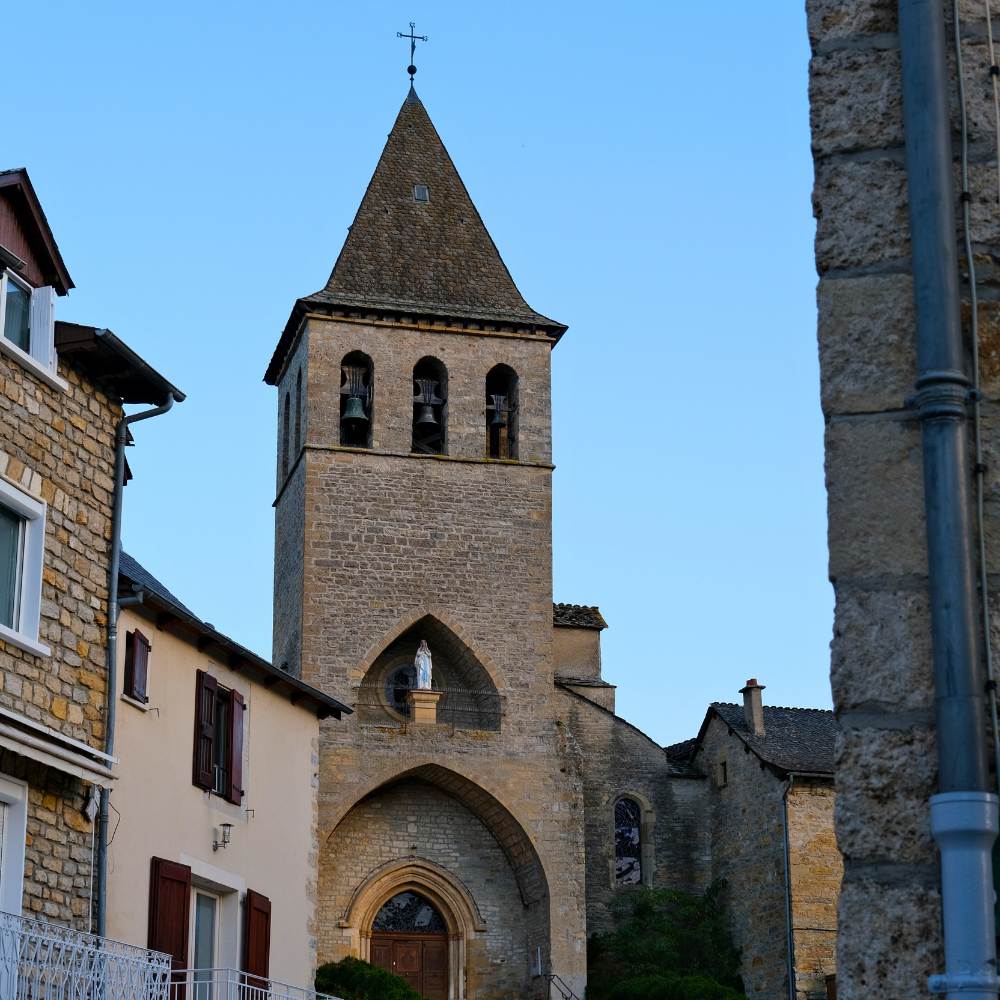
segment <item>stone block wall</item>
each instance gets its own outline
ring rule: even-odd
[[[637,886],[615,886],[614,806],[617,799],[628,794],[643,807],[641,857],[643,886],[691,891],[703,890],[709,882],[710,870],[706,781],[702,777],[672,777],[662,748],[629,723],[581,695],[564,691],[561,698],[561,712],[576,752],[584,789],[586,856],[587,934],[613,931],[616,903],[624,903]]]
[[[916,362],[896,0],[806,0],[811,47],[810,90],[813,156],[822,406],[825,415],[830,571],[837,599],[830,671],[835,708],[843,733],[838,750],[836,833],[846,863],[839,907],[838,995],[844,999],[927,995],[926,977],[941,968],[937,857],[929,831],[928,800],[936,786],[931,649],[928,612],[920,428],[906,400],[914,389]],[[996,201],[996,138],[983,3],[960,0],[961,32],[967,84],[971,150],[972,237],[977,255],[989,478],[987,540],[995,568],[994,452],[1000,291],[1000,215]],[[958,133],[957,99],[952,95],[952,123]],[[951,26],[951,3],[941,0],[942,12]]]
[[[788,796],[788,834],[796,995],[801,1000],[826,1000],[826,976],[836,974],[837,903],[843,871],[843,864],[836,843],[834,831],[834,790],[832,781],[801,780],[792,783]]]
[[[471,781],[510,812],[502,821],[523,831],[540,859],[548,889],[544,962],[581,992],[586,981],[582,787],[565,734],[557,725],[552,648],[551,529],[550,339],[427,326],[309,318],[299,342],[308,352],[303,483],[286,486],[275,508],[279,549],[302,531],[301,676],[352,706],[360,683],[379,655],[413,624],[430,614],[497,689],[503,707],[499,731],[368,725],[357,714],[321,727],[320,830],[325,839],[358,800],[415,766],[432,765]],[[427,355],[441,360],[448,372],[448,448],[445,456],[410,455],[414,364]],[[372,450],[339,446],[339,393],[341,361],[354,350],[372,358],[374,381]],[[486,459],[485,377],[498,362],[509,365],[519,376],[519,460],[498,462]],[[335,889],[337,873],[323,856],[320,868],[320,942],[330,933],[331,911],[323,903]],[[278,557],[275,600],[295,604],[294,582]],[[289,647],[293,616],[276,609],[275,652]]]
[[[119,406],[67,365],[61,363],[58,374],[69,383],[66,391],[52,388],[6,357],[0,357],[0,476],[47,505],[42,597],[39,640],[51,648],[50,657],[37,656],[0,640],[0,705],[98,749],[103,749],[108,566],[113,487],[114,430],[121,413]],[[28,862],[25,877],[25,908],[41,915],[86,927],[89,906],[92,826],[82,815],[84,784],[4,752],[3,772],[29,781]]]
[[[784,782],[739,740],[718,717],[713,717],[703,735],[702,749],[695,762],[710,777],[711,879],[726,882],[726,900],[734,942],[742,956],[742,973],[747,995],[765,1000],[780,1000],[788,996],[788,950],[786,944],[786,911],[782,801]],[[720,784],[721,764],[725,763],[726,784]]]

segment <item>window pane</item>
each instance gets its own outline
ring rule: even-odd
[[[641,853],[640,849],[641,811],[638,803],[633,800],[625,798],[618,800],[615,806],[615,848],[616,858],[615,875],[616,883],[620,885],[641,884]]]
[[[215,785],[214,790],[217,794],[225,795],[227,790],[229,765],[229,691],[220,692],[216,704],[214,740],[213,739]]]
[[[20,569],[23,540],[23,518],[6,507],[0,506],[0,623],[11,628],[17,628],[18,591],[20,579]]]
[[[196,892],[195,899],[193,965],[195,969],[210,970],[215,968],[217,898]],[[193,977],[194,981],[194,1000],[212,1000],[213,988],[210,974],[200,975],[196,973]]]
[[[30,306],[30,293],[23,288],[14,281],[8,278],[6,284],[4,330],[4,336],[26,352],[30,350],[29,324]]]

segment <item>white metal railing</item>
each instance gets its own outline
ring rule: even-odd
[[[66,926],[0,912],[0,1000],[169,1000],[170,956],[83,932]]]
[[[327,994],[318,993],[311,989],[293,986],[270,979],[264,979],[231,969],[194,969],[173,972],[169,1000],[340,1000]]]

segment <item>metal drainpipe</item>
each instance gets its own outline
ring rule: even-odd
[[[788,992],[789,1000],[796,1000],[795,966],[792,915],[792,900],[790,872],[790,854],[788,812],[788,796],[794,780],[794,774],[789,774],[782,795],[783,858],[784,862],[786,936],[788,985]]]
[[[985,737],[985,682],[980,661],[974,566],[966,408],[970,382],[965,373],[961,323],[945,29],[941,0],[898,0],[918,366],[915,401],[921,422],[939,789],[930,799],[931,830],[940,849],[945,972],[929,979],[930,990],[957,1000],[995,1000],[1000,984],[996,976],[991,849],[998,827],[996,794],[990,794]]]
[[[115,470],[109,579],[107,659],[106,665],[107,687],[105,727],[105,754],[114,755],[116,717],[117,659],[118,580],[121,548],[121,530],[126,446],[129,426],[133,423],[160,415],[170,410],[174,403],[173,393],[169,393],[163,405],[123,417],[116,429]],[[98,839],[97,935],[106,936],[107,894],[107,837],[109,825],[109,791],[107,787],[101,787]]]

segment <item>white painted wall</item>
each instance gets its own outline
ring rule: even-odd
[[[119,697],[116,748],[118,781],[111,794],[113,838],[109,849],[109,899],[107,932],[110,937],[145,947],[147,941],[150,859],[156,856],[191,866],[195,883],[223,894],[222,966],[239,968],[242,943],[242,896],[248,887],[271,898],[271,977],[294,985],[311,986],[314,968],[315,825],[318,721],[312,712],[230,670],[208,652],[199,653],[194,644],[159,630],[138,608],[123,610],[119,620],[118,696],[121,692],[126,632],[138,627],[151,642],[147,710]],[[238,690],[246,701],[243,804],[237,807],[192,785],[192,765],[196,670],[207,670],[225,687]],[[234,824],[229,848],[212,851],[222,821]]]

